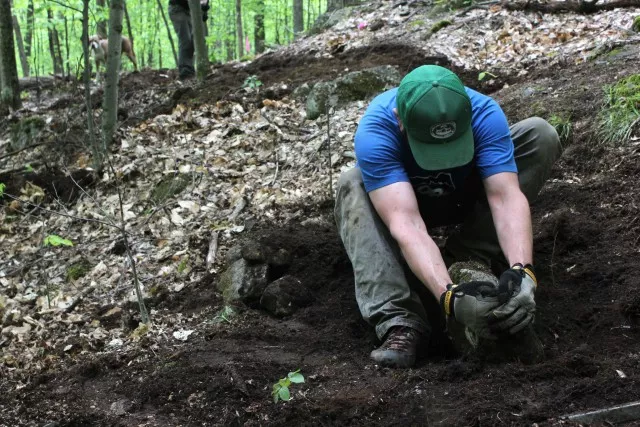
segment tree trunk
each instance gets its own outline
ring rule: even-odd
[[[243,56],[243,43],[244,37],[243,38],[242,16],[242,7],[241,0],[235,0],[236,12],[236,41],[238,56],[239,61]]]
[[[104,91],[102,127],[103,135],[103,150],[108,151],[113,141],[117,123],[118,97],[118,82],[120,65],[122,37],[122,26],[124,11],[124,0],[110,0],[109,20],[108,50],[106,63],[107,67]]]
[[[204,26],[202,10],[200,6],[200,0],[189,0],[190,12],[192,23],[193,39],[196,56],[196,73],[198,80],[203,81],[207,75],[209,63],[208,62],[207,50],[204,32]]]
[[[15,53],[13,29],[10,0],[0,0],[0,80],[1,84],[0,95],[0,104],[15,109],[21,108],[20,90],[18,79],[17,65],[15,59]]]
[[[99,37],[102,38],[107,38],[107,23],[104,19],[100,19],[97,24],[96,32]],[[105,0],[96,0],[96,6],[97,4],[99,11],[100,15],[105,6]]]
[[[265,51],[265,36],[264,19],[264,15],[265,7],[264,0],[257,0],[256,7],[256,13],[254,19],[254,39],[255,53],[259,54]]]
[[[58,39],[57,34],[53,20],[53,13],[49,7],[47,10],[47,16],[49,25],[47,33],[48,35],[49,49],[52,60],[54,72],[55,75],[60,75],[63,73],[62,69],[62,65],[60,61],[57,50],[57,44],[59,47],[59,43],[55,43]]]
[[[29,65],[23,41],[19,24],[17,17],[14,14],[12,17],[12,22],[15,34],[15,38],[17,42],[22,71],[24,77],[29,77]]]
[[[162,0],[157,0],[158,6],[160,10],[162,18],[165,24],[165,26],[167,30],[168,36],[172,50],[176,66],[177,68],[178,62],[178,57],[173,39],[172,32],[167,20],[163,5],[161,1]]]
[[[31,56],[31,51],[33,38],[34,22],[34,9],[33,0],[29,0],[27,11],[27,31],[25,41],[26,46],[25,47],[26,56],[29,57]]]
[[[134,37],[131,28],[131,24],[126,3],[124,5],[124,16],[127,29],[128,38],[130,39],[132,50],[135,51],[133,48],[134,46]]]
[[[95,127],[93,119],[93,113],[91,97],[91,74],[90,55],[88,42],[89,36],[89,4],[90,0],[83,0],[82,35],[82,43],[84,63],[84,71],[83,76],[85,103],[87,118],[88,147],[91,151],[93,157],[92,162],[95,169],[100,171],[102,164],[102,160],[105,154],[98,143],[95,136]]]
[[[66,55],[65,60],[67,67],[67,76],[71,76],[70,63],[70,50],[69,39],[70,41],[69,35],[68,20],[66,16],[64,17],[65,37],[65,45]]]
[[[304,30],[304,19],[303,0],[293,0],[293,25],[294,37],[297,38]]]

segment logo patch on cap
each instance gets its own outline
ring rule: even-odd
[[[440,139],[445,139],[449,138],[455,134],[456,130],[456,124],[453,120],[449,122],[439,123],[430,127],[430,133],[433,138]]]

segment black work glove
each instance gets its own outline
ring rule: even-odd
[[[490,338],[495,337],[490,329],[489,324],[493,311],[501,304],[498,295],[498,289],[493,283],[486,281],[474,281],[453,285],[451,284],[447,285],[447,291],[442,294],[440,298],[440,304],[446,317],[451,317],[461,324],[465,326],[479,337]]]
[[[510,269],[505,271],[501,276],[499,280],[499,297],[501,305],[492,312],[493,318],[491,322],[491,329],[495,332],[507,332],[510,334],[514,334],[520,331],[533,322],[536,304],[535,305],[534,293],[537,286],[537,281],[532,265],[515,264]]]

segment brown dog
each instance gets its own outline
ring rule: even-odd
[[[94,35],[89,38],[89,48],[91,49],[94,59],[96,67],[96,80],[99,81],[100,69],[102,64],[106,64],[106,60],[108,52],[108,41],[105,39],[101,39],[98,35]],[[121,53],[126,55],[130,59],[134,66],[134,70],[138,72],[137,60],[130,40],[126,37],[122,36],[122,40]]]

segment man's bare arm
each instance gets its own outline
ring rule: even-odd
[[[510,266],[516,263],[533,264],[532,253],[533,242],[530,209],[526,197],[520,190],[517,174],[509,172],[494,174],[484,180],[484,185],[497,234],[500,246]]]
[[[404,257],[412,271],[437,299],[446,291],[446,285],[452,282],[440,253],[439,249],[428,233],[424,221],[420,215],[416,198],[412,186],[406,182],[398,182],[373,191],[368,194],[376,210],[390,231],[391,235],[398,243]]]

